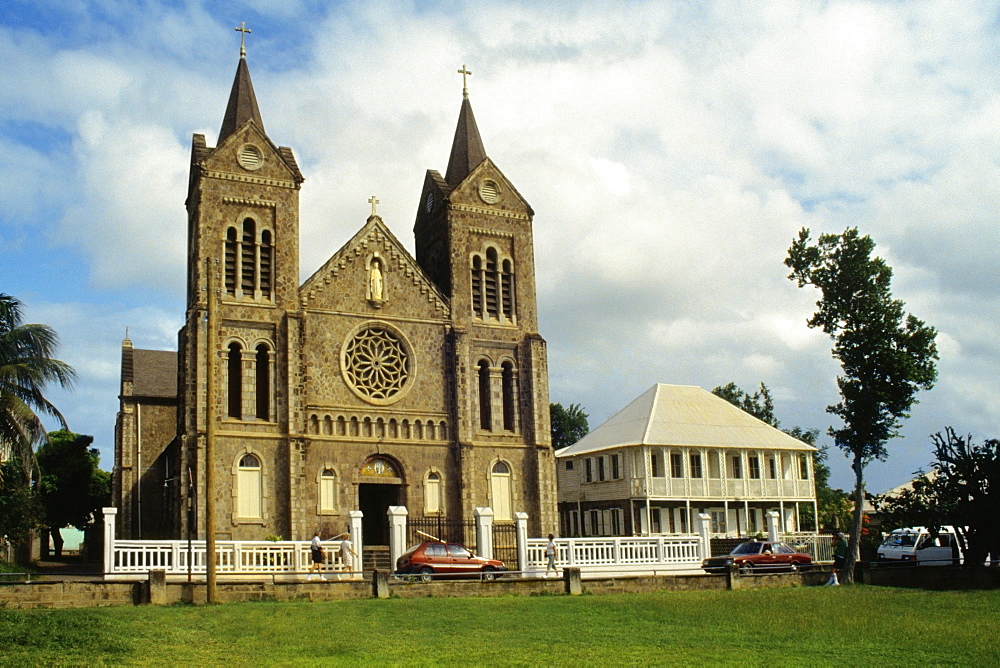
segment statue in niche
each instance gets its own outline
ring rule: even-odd
[[[370,299],[373,301],[383,301],[384,286],[380,260],[376,258],[371,261],[370,267],[369,278]]]

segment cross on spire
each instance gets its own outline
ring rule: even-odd
[[[245,36],[253,31],[245,27],[245,22],[241,22],[241,24],[239,27],[235,27],[235,30],[241,32],[241,38],[240,57],[246,57],[245,40]]]
[[[371,215],[372,217],[376,216],[376,207],[380,202],[374,194],[368,201],[372,207],[372,211]]]
[[[456,72],[463,75],[463,97],[468,99],[467,76],[472,76],[472,72],[467,70],[467,67],[464,63],[462,68]]]

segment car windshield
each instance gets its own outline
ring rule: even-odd
[[[748,542],[738,545],[730,554],[738,555],[759,554],[764,543]]]
[[[918,534],[906,533],[894,534],[889,535],[884,541],[882,545],[886,546],[909,547],[914,545]]]

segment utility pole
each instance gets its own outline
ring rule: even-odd
[[[216,412],[215,369],[215,338],[217,330],[217,302],[215,298],[215,269],[212,258],[206,258],[207,274],[207,296],[206,305],[207,311],[206,354],[206,423],[204,457],[205,507],[206,568],[207,582],[206,595],[207,603],[212,604],[216,602],[216,536],[214,482],[214,447]]]

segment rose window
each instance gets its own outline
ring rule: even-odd
[[[385,326],[377,324],[363,327],[346,342],[342,354],[342,367],[346,379],[356,393],[361,397],[374,403],[390,403],[399,398],[406,387],[411,373],[411,358],[406,346],[400,336]]]

